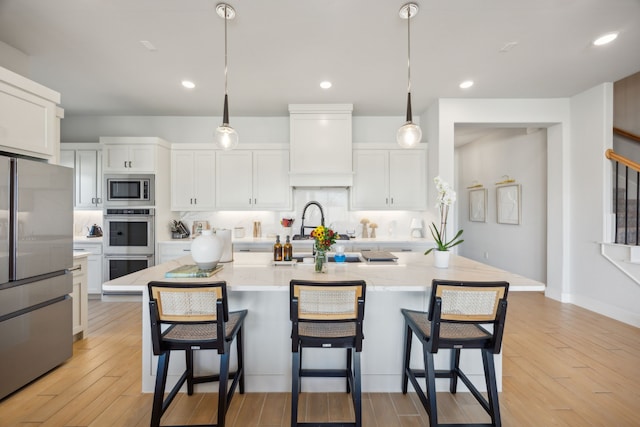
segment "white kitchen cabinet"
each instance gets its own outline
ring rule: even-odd
[[[351,186],[353,181],[352,154],[352,104],[313,105],[303,104],[289,104],[290,118],[290,185],[294,187],[301,186]]]
[[[386,209],[407,210],[421,210],[426,209],[426,156],[424,150],[395,150],[355,149],[354,154],[354,183],[350,191],[351,195],[351,208],[355,210],[382,210]]]
[[[0,66],[0,151],[22,154],[58,162],[59,142],[59,133],[57,132],[62,111],[57,105],[60,101],[60,94]]]
[[[87,258],[87,292],[90,298],[100,298],[102,293],[102,287],[103,277],[102,273],[103,269],[102,256],[102,241],[94,242],[80,242],[74,241],[73,246],[74,251],[85,251],[91,254]]]
[[[158,262],[159,264],[175,259],[180,258],[186,255],[190,255],[190,251],[192,239],[187,239],[183,240],[179,240],[164,242],[158,242]]]
[[[74,258],[73,267],[71,268],[72,276],[72,293],[70,294],[72,299],[72,333],[75,339],[82,339],[87,328],[88,324],[88,308],[87,279],[87,272],[88,266],[87,257],[82,257]]]
[[[216,157],[216,209],[236,210],[259,209],[291,209],[291,191],[288,172],[289,154],[287,150],[235,150],[227,152],[217,152]]]
[[[196,211],[203,210],[207,211],[215,209],[215,150],[172,150],[171,157],[171,211]]]
[[[143,172],[150,173],[155,173],[155,147],[151,145],[104,145],[104,172],[116,172],[139,173]]]
[[[103,185],[102,162],[102,151],[98,144],[90,143],[61,143],[61,164],[65,166],[69,166],[74,168],[74,206],[78,209],[102,209],[102,189]]]

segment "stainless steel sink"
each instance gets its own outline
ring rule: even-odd
[[[357,263],[362,262],[361,258],[358,255],[354,254],[348,254],[350,255],[346,255],[345,263]],[[294,255],[292,258],[298,262],[302,262],[304,258],[308,258],[314,256],[311,254],[305,254],[301,255]],[[327,257],[328,262],[335,262],[334,256],[332,255],[331,255]]]

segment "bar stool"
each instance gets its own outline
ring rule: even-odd
[[[366,285],[364,281],[320,282],[297,280],[290,280],[290,318],[292,322],[292,385],[291,426],[349,426],[362,427],[361,383],[361,371],[360,354],[362,349],[364,312]],[[298,423],[298,402],[302,377],[346,377],[346,392],[351,394],[355,416],[355,422],[343,423]],[[346,348],[346,369],[302,369],[302,348]]]
[[[464,424],[439,424],[438,420],[435,382],[436,378],[450,378],[450,393],[456,393],[458,378],[462,381],[491,418],[491,423],[465,425],[501,427],[501,422],[494,362],[494,354],[500,352],[507,306],[508,282],[465,282],[438,280],[433,280],[428,312],[401,309],[405,322],[405,341],[402,383],[402,392],[406,395],[409,379],[428,414],[431,427],[463,425]],[[481,349],[487,393],[487,399],[482,395],[459,367],[461,349]],[[425,370],[420,370],[409,367],[413,333],[422,345]],[[435,370],[433,355],[440,349],[451,349],[450,368],[447,370]],[[419,385],[417,378],[426,378],[426,394]]]
[[[161,418],[186,381],[188,396],[193,394],[195,384],[219,381],[217,423],[208,426],[224,427],[226,414],[237,385],[241,394],[244,393],[244,379],[242,337],[243,322],[247,314],[247,309],[229,313],[226,286],[226,282],[186,283],[153,281],[148,283],[151,332],[154,355],[159,355],[150,427],[159,427]],[[220,356],[219,374],[194,377],[193,366],[193,355],[196,350],[216,350]],[[164,398],[170,355],[173,350],[185,351],[186,369],[168,395]],[[237,353],[237,371],[229,373],[229,359],[232,342],[235,338]],[[227,387],[229,378],[232,379],[231,387]]]

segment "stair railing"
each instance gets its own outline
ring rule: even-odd
[[[615,222],[615,243],[631,245],[640,245],[639,233],[640,231],[640,164],[616,153],[612,149],[608,149],[605,153],[606,158],[615,161],[613,199]],[[635,199],[630,199],[630,187],[635,186]],[[622,192],[622,201],[620,197]],[[623,171],[619,170],[624,167]],[[621,235],[620,230],[624,233]]]

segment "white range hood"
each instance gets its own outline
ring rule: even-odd
[[[352,104],[289,104],[290,118],[290,186],[295,187],[350,187],[353,182],[352,149]]]

